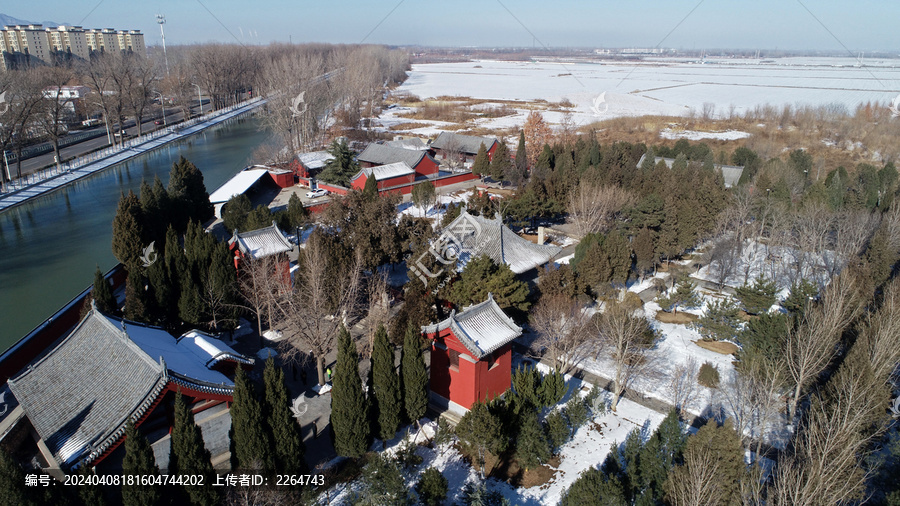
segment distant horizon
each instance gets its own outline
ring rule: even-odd
[[[144,33],[147,46],[161,45],[161,36],[156,14],[165,15],[166,45],[187,45],[210,42],[261,45],[280,42],[348,44],[369,43],[399,47],[472,48],[673,48],[681,51],[718,50],[753,51],[826,52],[857,57],[858,52],[897,53],[900,57],[900,41],[896,36],[896,20],[900,18],[900,4],[867,0],[856,2],[825,0],[815,2],[764,0],[756,3],[646,0],[612,6],[575,0],[549,5],[533,0],[458,1],[451,3],[425,3],[408,0],[387,3],[356,0],[334,0],[325,4],[303,4],[281,0],[266,0],[252,5],[236,0],[224,0],[175,3],[168,0],[142,3],[47,1],[19,6],[7,16],[32,21],[53,18],[88,28],[136,29]]]

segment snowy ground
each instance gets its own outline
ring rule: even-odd
[[[648,438],[666,416],[624,399],[619,402],[616,413],[607,412],[593,416],[560,451],[561,461],[554,475],[548,483],[530,488],[516,488],[505,482],[492,478],[487,480],[487,489],[498,491],[510,500],[511,504],[533,506],[557,504],[563,492],[587,469],[599,467],[614,446],[623,444],[629,433],[636,428],[641,429],[644,439]],[[428,467],[436,467],[448,481],[447,504],[456,504],[467,481],[478,481],[478,471],[469,465],[455,448],[449,445],[439,448],[418,447],[416,451],[423,459],[423,463],[406,476],[408,487],[413,488],[421,472]],[[389,442],[384,454],[395,455],[405,441],[425,442],[433,436],[437,422],[424,423],[422,432],[399,437]],[[347,504],[358,484],[338,484],[319,497],[319,504]],[[566,402],[571,394],[584,396],[591,387],[574,378],[567,377],[570,394],[560,402],[560,406]],[[372,450],[381,450],[380,440],[373,444]]]
[[[730,130],[722,132],[709,132],[689,130],[680,130],[666,129],[660,132],[660,137],[667,139],[686,139],[695,141],[704,139],[727,140],[735,140],[750,137],[751,133],[735,130]]]
[[[810,105],[841,104],[851,111],[859,104],[869,102],[889,103],[900,90],[896,59],[861,68],[846,64],[846,59],[830,58],[785,59],[770,64],[748,62],[737,66],[733,61],[715,61],[702,64],[671,59],[643,63],[601,62],[582,63],[484,61],[414,65],[408,80],[397,90],[421,97],[456,96],[484,99],[557,102],[566,98],[575,105],[573,119],[576,124],[624,116],[659,115],[683,115],[703,109],[704,103],[714,104],[716,116],[727,115],[732,109],[737,115],[760,105]],[[515,121],[512,116],[487,123],[500,126]],[[559,119],[548,117],[550,121],[558,123]]]

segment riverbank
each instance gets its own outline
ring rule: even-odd
[[[196,120],[190,125],[181,124],[172,126],[129,141],[125,145],[106,149],[86,155],[59,167],[37,173],[28,178],[31,182],[0,195],[0,212],[22,204],[34,198],[59,189],[83,178],[142,154],[201,131],[248,112],[267,103],[266,99],[253,99],[238,105],[210,113]]]

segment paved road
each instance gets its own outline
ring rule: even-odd
[[[104,135],[60,149],[60,153],[63,161],[109,146],[108,136]],[[27,175],[52,165],[56,163],[54,159],[55,153],[52,152],[23,160],[21,167],[21,172],[23,176]],[[170,125],[183,121],[183,114],[180,110],[176,112],[172,109],[166,109],[166,122]],[[158,129],[165,128],[165,125],[154,125],[155,118],[142,122],[142,133],[147,133]],[[132,125],[126,128],[126,132],[132,136],[137,136],[137,127],[131,121],[126,123]],[[12,162],[9,167],[10,174],[14,176],[17,172],[16,165]],[[105,125],[91,130],[105,132]],[[208,110],[208,100],[204,100],[204,108]],[[199,112],[199,107],[193,106],[192,111]]]

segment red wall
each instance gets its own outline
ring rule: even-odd
[[[415,178],[415,174],[410,174],[408,175],[400,176],[381,180],[376,183],[376,185],[379,190],[383,190],[386,188],[392,188],[396,186],[413,184]],[[360,190],[364,189],[368,177],[364,174],[351,183],[351,188]]]
[[[417,165],[413,168],[418,176],[432,176],[438,172],[439,165],[435,159],[431,157],[431,155],[426,152],[425,156],[422,159]]]
[[[321,189],[325,189],[335,194],[344,195],[348,194],[348,189],[340,186],[327,184],[317,180],[317,188]]]
[[[488,370],[488,356],[474,363],[468,360],[464,356],[474,359],[471,354],[456,338],[448,328],[438,334],[436,339],[434,333],[426,336],[436,342],[432,345],[431,362],[430,389],[437,394],[468,409],[477,401],[489,400],[505,392],[511,385],[511,344],[506,345],[493,353],[497,358],[496,364],[492,369]],[[458,371],[449,368],[449,350],[457,350],[460,354]]]
[[[465,172],[467,173],[458,174],[437,178],[431,180],[432,184],[437,188],[438,187],[446,186],[452,184],[479,179],[478,176],[471,172]]]
[[[272,178],[275,183],[281,188],[287,188],[293,186],[294,183],[293,178],[293,173],[289,172],[279,173],[274,173],[270,171],[269,174]]]

